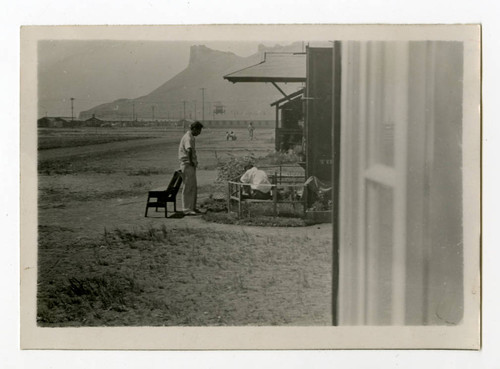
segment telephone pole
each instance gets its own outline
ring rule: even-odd
[[[186,128],[186,102],[185,100],[181,102],[183,102],[183,129],[185,132]]]
[[[153,104],[152,109],[152,121],[156,120],[155,119],[155,108]]]
[[[133,104],[133,108],[132,121],[135,121],[135,104]]]
[[[204,122],[204,98],[205,88],[201,88],[202,94],[202,122]]]
[[[71,102],[71,121],[74,121],[74,108],[73,103],[75,99],[75,98],[72,97],[70,98]]]

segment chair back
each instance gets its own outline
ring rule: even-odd
[[[167,196],[168,197],[175,197],[177,194],[179,190],[182,183],[182,177],[181,172],[182,171],[179,170],[175,171],[173,176],[166,190]]]

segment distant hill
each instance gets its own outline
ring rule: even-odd
[[[257,53],[248,57],[241,57],[229,52],[224,52],[210,49],[202,45],[191,46],[188,66],[181,72],[147,95],[134,99],[121,99],[101,105],[80,113],[79,119],[89,119],[94,113],[97,118],[108,120],[132,120],[134,115],[139,120],[150,120],[153,116],[153,108],[155,119],[178,119],[184,117],[184,108],[187,119],[202,119],[202,88],[204,88],[205,99],[205,120],[215,119],[220,120],[271,120],[275,118],[275,110],[269,105],[282,96],[276,88],[270,84],[260,83],[239,83],[233,84],[223,79],[224,75],[260,62],[263,58],[266,51],[295,52],[301,51],[302,43],[295,43],[287,46],[277,46],[270,48],[260,45]],[[300,88],[300,84],[294,83],[279,86],[287,92],[293,92]],[[219,111],[224,110],[223,114],[213,114],[216,105],[220,106]]]

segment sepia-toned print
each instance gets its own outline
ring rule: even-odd
[[[480,47],[478,26],[282,26],[98,27],[26,27],[22,36],[22,251],[22,345],[26,348],[220,349],[417,348],[450,348],[473,349],[479,347],[479,217]]]

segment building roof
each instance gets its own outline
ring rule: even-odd
[[[59,117],[46,117],[46,116],[38,119],[38,121],[42,121],[57,122],[67,122],[67,120],[63,118]]]
[[[85,121],[95,121],[104,122],[104,121],[96,117],[95,117],[94,113],[91,118],[86,119]]]
[[[306,82],[306,53],[265,53],[263,61],[257,64],[226,75],[222,78],[234,83],[239,82]]]

